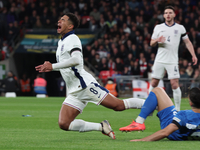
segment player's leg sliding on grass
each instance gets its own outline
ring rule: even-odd
[[[148,136],[141,139],[135,139],[130,141],[156,141],[160,140],[164,138],[168,138],[170,140],[182,141],[185,140],[200,140],[200,132],[199,128],[200,122],[200,89],[198,88],[194,88],[190,89],[188,93],[189,101],[191,108],[192,109],[188,110],[177,111],[171,100],[166,93],[162,88],[157,88],[153,89],[146,101],[143,108],[142,107],[140,115],[144,117],[144,120],[150,112],[158,105],[158,111],[157,115],[160,121],[161,130],[158,131]],[[147,109],[146,105],[149,101],[153,101],[153,104]],[[156,103],[157,100],[157,105]]]
[[[68,98],[66,98],[62,105],[59,117],[59,125],[61,129],[68,131],[77,131],[81,132],[96,131],[100,131],[104,134],[112,138],[113,139],[115,139],[115,135],[108,121],[106,120],[105,120],[100,123],[89,122],[79,119],[75,119],[82,111],[86,104],[82,103],[82,105],[80,101],[77,101],[77,103],[72,103],[72,101]],[[103,88],[98,85],[97,87],[92,89],[98,91],[98,93],[102,93],[100,98],[97,97],[99,96],[94,94],[95,97],[92,98],[97,99],[96,102],[92,102],[94,103],[102,105],[115,111],[121,111],[132,108],[133,109],[140,109],[144,103],[143,99],[136,98],[132,98],[121,100],[113,96],[113,95],[104,91],[107,90]],[[83,93],[88,93],[86,92],[94,93],[92,92],[86,88],[87,89],[84,89]],[[82,95],[83,97],[86,95]],[[100,91],[102,90],[103,92]]]
[[[144,125],[145,120],[147,117],[149,115],[155,110],[158,104],[157,99],[155,93],[151,92],[150,93],[148,97],[144,103],[144,104],[141,109],[141,111],[139,115],[136,119],[135,121],[134,121],[129,125],[125,127],[120,128],[119,130],[122,131],[138,131],[143,130],[141,131],[145,130],[145,123]]]
[[[166,99],[162,98],[161,100],[157,98],[159,94],[159,97],[163,95],[163,97],[168,97],[162,88],[162,91],[161,88],[154,88],[145,101],[144,105],[142,106],[141,111],[139,115],[136,119],[135,121],[134,121],[129,125],[125,127],[120,128],[119,130],[122,131],[136,131],[145,130],[145,125],[144,123],[147,117],[150,114],[157,108],[159,112],[159,107],[158,105],[160,100],[164,101]],[[162,105],[164,105],[168,106],[168,103],[173,106],[173,104],[169,98],[165,101],[167,102],[162,102]],[[170,103],[169,102],[167,101],[170,101]],[[160,107],[161,108],[164,106]]]
[[[159,87],[155,88],[150,93],[143,106],[142,107],[141,111],[139,115],[136,120],[136,122],[140,122],[138,124],[140,123],[140,126],[142,122],[144,125],[144,122],[147,117],[150,113],[156,109],[157,106],[158,112],[159,112],[165,109],[165,108],[169,108],[173,106],[173,102],[171,100],[162,88],[157,88]],[[174,111],[176,112],[175,108],[173,107],[171,110],[171,112]]]

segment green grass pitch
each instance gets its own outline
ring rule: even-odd
[[[120,150],[151,150],[166,150],[173,149],[177,150],[188,149],[199,149],[199,142],[193,141],[169,141],[167,138],[157,142],[129,142],[129,140],[144,137],[151,134],[160,129],[159,122],[155,111],[153,116],[148,118],[145,123],[147,129],[143,132],[137,132],[123,133],[119,131],[120,127],[128,125],[132,120],[136,118],[140,111],[141,110],[128,110],[121,112],[115,112],[112,110],[90,103],[87,106],[82,113],[77,117],[86,121],[96,122],[100,122],[106,119],[109,121],[116,135],[116,140],[113,140],[99,132],[95,131],[82,133],[76,132],[67,132],[58,128],[58,118],[60,107],[65,97],[34,98],[36,97],[24,97],[10,98],[0,97],[0,149],[37,150],[49,149],[54,150],[59,150],[63,149],[72,150],[113,150],[111,149]],[[187,99],[182,99],[181,109],[190,109]],[[31,115],[31,117],[24,117],[21,115]]]

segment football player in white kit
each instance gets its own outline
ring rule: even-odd
[[[81,41],[75,33],[74,35],[74,29],[78,28],[79,22],[78,18],[73,13],[68,13],[64,14],[58,22],[58,26],[57,33],[61,34],[61,39],[59,40],[56,55],[57,63],[51,63],[47,61],[40,65],[35,67],[36,71],[43,72],[48,72],[54,70],[59,70],[62,76],[66,83],[67,89],[67,96],[62,105],[59,116],[59,125],[61,129],[68,131],[77,131],[81,132],[94,131],[100,131],[104,134],[107,135],[113,139],[115,139],[115,135],[108,121],[106,119],[100,123],[87,122],[83,120],[79,119],[75,119],[77,115],[81,113],[89,101],[98,105],[99,104],[116,111],[120,111],[131,108],[141,108],[145,100],[136,98],[132,98],[121,100],[117,98],[110,94],[108,90],[101,86],[99,84],[93,76],[84,70],[83,58]]]
[[[198,60],[195,54],[193,46],[188,37],[186,33],[186,31],[183,25],[178,24],[174,22],[175,15],[174,8],[171,6],[166,6],[164,10],[164,13],[165,23],[159,24],[155,26],[152,37],[150,43],[151,46],[156,46],[158,43],[158,50],[152,70],[152,77],[151,84],[149,90],[149,92],[158,85],[160,79],[163,78],[165,70],[167,71],[168,75],[168,79],[170,79],[171,86],[173,91],[173,96],[175,104],[177,111],[180,111],[181,97],[181,91],[179,87],[179,79],[180,77],[178,63],[178,49],[181,37],[187,48],[192,56],[193,65],[196,65]]]

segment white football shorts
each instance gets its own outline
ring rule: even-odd
[[[168,75],[168,79],[173,79],[180,78],[179,69],[178,64],[167,64],[163,63],[155,62],[152,68],[152,78],[158,79],[162,79],[164,76],[165,70],[166,70]]]
[[[86,87],[86,88],[76,92],[68,94],[68,95],[64,101],[63,104],[67,105],[76,109],[80,111],[81,114],[83,110],[84,109],[88,102],[90,102],[94,103],[98,105],[101,103],[108,94],[109,92],[108,90],[96,83],[93,83],[93,82]]]

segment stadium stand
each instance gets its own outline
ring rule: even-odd
[[[176,17],[176,22],[184,25],[191,41],[194,46],[198,58],[200,59],[200,1],[194,0],[178,0],[174,1],[168,0],[72,0],[67,1],[65,0],[51,0],[50,2],[47,0],[0,0],[0,60],[8,59],[10,54],[18,43],[22,38],[27,29],[55,29],[57,26],[57,20],[64,12],[71,12],[76,14],[80,19],[80,29],[88,29],[92,31],[97,29],[102,30],[101,34],[95,38],[93,43],[90,43],[90,50],[88,50],[89,45],[84,47],[84,55],[86,63],[95,74],[95,75],[106,79],[103,72],[110,71],[111,68],[123,75],[140,75],[141,78],[148,78],[148,73],[151,72],[151,67],[153,63],[157,48],[153,48],[149,46],[151,35],[156,24],[163,22],[162,12],[165,5],[171,4],[175,7]],[[188,61],[185,67],[187,71],[188,64],[191,63],[191,58],[189,53],[184,44],[180,44],[179,50],[180,62],[180,69],[184,68],[183,64],[183,59]],[[197,66],[192,66],[193,71],[197,69],[200,71],[199,62]],[[99,58],[91,59],[96,57],[96,54],[100,56]],[[189,77],[193,78],[193,74]],[[132,57],[131,60],[128,56]],[[96,64],[94,66],[90,64]]]

